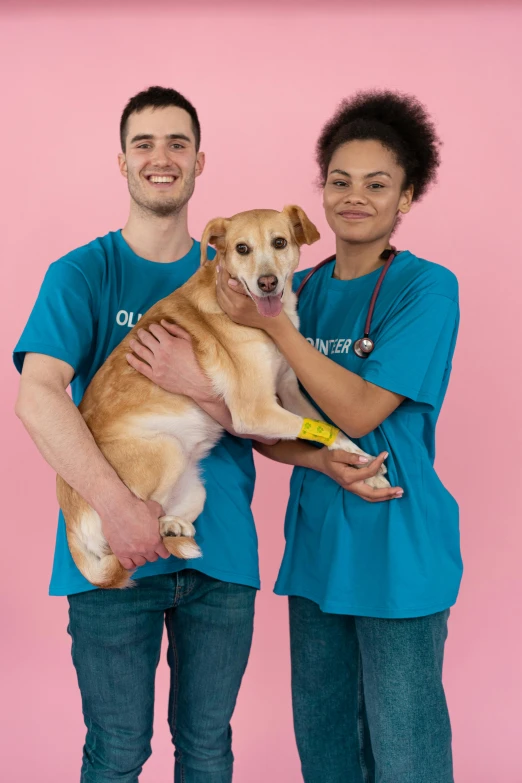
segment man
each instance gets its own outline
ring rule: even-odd
[[[177,91],[154,86],[130,99],[121,118],[120,172],[128,180],[130,211],[126,226],[66,255],[49,268],[33,310],[13,356],[21,375],[17,412],[46,461],[100,513],[107,541],[125,568],[135,569],[136,587],[129,590],[95,590],[76,569],[67,546],[64,521],[60,513],[50,594],[68,596],[73,660],[77,673],[87,731],[83,755],[81,783],[134,783],[151,751],[155,676],[165,622],[169,639],[168,660],[171,670],[169,722],[176,750],[175,781],[187,783],[228,783],[232,780],[231,718],[251,645],[255,596],[259,583],[256,534],[250,508],[255,476],[250,441],[225,435],[203,464],[208,503],[197,523],[198,539],[203,543],[204,558],[187,564],[168,555],[159,536],[158,518],[164,512],[155,501],[143,502],[132,495],[102,455],[76,407],[97,369],[145,311],[185,282],[199,267],[199,243],[191,239],[187,224],[188,204],[206,160],[200,148],[200,126],[195,108]],[[183,334],[178,328],[158,325],[142,335],[144,343],[156,339],[163,345]],[[228,420],[223,404],[192,392],[202,408],[226,425]],[[71,383],[74,403],[66,392]],[[139,356],[141,343],[134,344]]]

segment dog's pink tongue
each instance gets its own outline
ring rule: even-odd
[[[269,317],[276,317],[281,312],[283,304],[281,296],[274,296],[260,297],[254,296],[258,311],[262,316]]]

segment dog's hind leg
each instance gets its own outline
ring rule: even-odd
[[[149,438],[129,438],[99,444],[101,451],[133,494],[143,500],[153,499],[163,506],[169,499],[176,483],[186,467],[186,459],[183,448],[176,438],[158,436]],[[70,551],[78,568],[89,581],[97,587],[110,588],[127,587],[130,583],[130,573],[124,569],[111,551],[103,531],[100,517],[78,493],[58,476],[57,489],[58,499],[64,514]],[[179,535],[174,538],[171,533],[163,540],[169,553],[181,558],[200,557],[200,551],[192,535]]]
[[[65,519],[68,544],[73,560],[80,571],[91,584],[101,588],[128,587],[131,583],[129,572],[125,570],[117,558],[111,551],[102,530],[101,519],[95,510],[72,488],[59,476],[57,476],[57,497]]]
[[[114,452],[116,443],[101,449],[130,490],[143,500],[153,500],[159,503],[167,514],[159,519],[161,533],[165,547],[172,555],[184,559],[200,557],[201,552],[193,537],[195,532],[192,522],[196,519],[202,509],[205,498],[204,493],[200,507],[194,516],[187,518],[180,512],[176,513],[176,524],[169,523],[168,517],[172,506],[172,499],[190,482],[191,466],[181,442],[175,437],[158,435],[150,438],[127,440],[121,442],[124,452],[121,468],[115,463],[120,461]]]
[[[166,547],[177,545],[182,551],[184,547],[184,539],[172,541],[169,539],[173,536],[193,537],[195,533],[193,524],[202,511],[205,503],[206,495],[205,489],[201,480],[197,463],[189,462],[176,484],[171,490],[169,498],[162,503],[166,515],[160,518],[160,531]],[[187,556],[194,557],[199,555],[194,553]]]

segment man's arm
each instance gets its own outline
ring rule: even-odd
[[[102,454],[84,420],[67,393],[67,389],[74,375],[74,369],[65,362],[43,354],[29,353],[25,358],[16,406],[16,412],[47,463],[97,511],[102,521],[103,530],[112,550],[125,568],[131,570],[147,561],[170,556],[163,545],[159,533],[158,517],[163,513],[160,505],[151,501],[143,502],[131,493]]]

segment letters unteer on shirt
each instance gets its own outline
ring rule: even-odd
[[[324,340],[319,338],[314,339],[306,336],[306,340],[318,350],[325,355],[348,353],[352,342],[352,338],[341,338]]]

